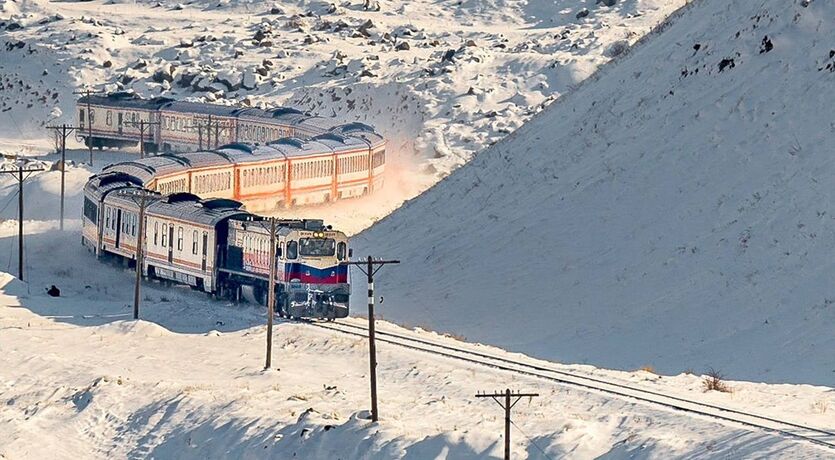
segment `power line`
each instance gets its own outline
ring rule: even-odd
[[[0,170],[0,174],[13,174],[18,174],[15,178],[18,182],[19,187],[18,190],[18,276],[21,281],[24,281],[24,212],[24,182],[34,172],[43,171],[45,168],[33,168],[23,169],[23,164],[20,163],[17,170]],[[30,173],[24,178],[23,172]]]
[[[520,431],[528,440],[535,447],[549,460],[555,460],[543,449],[523,430],[515,423],[511,419],[510,423]]]
[[[512,408],[524,397],[536,397],[540,395],[533,393],[522,393],[518,392],[514,393],[508,388],[504,392],[484,393],[476,393],[475,398],[492,398],[505,412],[505,425],[504,448],[504,460],[510,460],[510,437],[511,415]],[[515,398],[512,403],[511,400],[512,398]]]

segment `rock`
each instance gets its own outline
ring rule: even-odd
[[[575,15],[576,19],[581,19],[586,17],[589,16],[590,12],[589,11],[587,8],[583,8]]]
[[[165,66],[157,70],[152,76],[152,80],[157,83],[169,82],[170,84],[174,79],[173,75],[175,68],[172,64],[172,66]]]
[[[360,73],[360,77],[376,77],[376,74],[367,69],[365,69]]]
[[[371,37],[370,29],[376,28],[375,27],[375,26],[371,20],[368,20],[359,26],[357,30],[363,35],[367,37]]]
[[[138,61],[131,66],[131,68],[136,69],[141,69],[147,67],[148,63],[148,61],[143,59],[139,59]]]
[[[186,7],[182,4],[179,3],[175,5],[170,9],[177,11],[180,11],[184,9]]]
[[[257,88],[258,83],[258,79],[255,72],[251,71],[252,70],[248,70],[244,72],[244,74],[241,83],[241,87],[248,90],[253,90]]]
[[[23,29],[23,27],[20,23],[14,22],[12,22],[7,25],[6,26],[6,30],[9,31],[13,31]]]
[[[442,57],[441,62],[445,62],[449,61],[450,62],[454,62],[454,57],[456,52],[454,49],[450,49],[446,51]]]
[[[402,41],[400,43],[396,45],[395,50],[399,51],[403,51],[410,50],[410,46],[408,42]]]
[[[269,9],[269,14],[275,15],[279,15],[284,14],[284,10],[277,5],[275,4]]]
[[[465,45],[468,47],[473,47],[477,46],[475,41],[471,39],[470,39],[466,41]]]
[[[262,47],[271,47],[274,45],[273,41],[269,40],[264,40],[258,43],[258,45]]]
[[[262,59],[262,67],[266,69],[271,69],[275,67],[275,65],[272,61],[268,59],[264,59],[263,61]]]
[[[380,11],[381,7],[378,1],[376,0],[364,0],[363,9],[367,11]]]
[[[209,91],[211,88],[213,78],[209,76],[202,75],[193,79],[191,86],[193,90],[198,92]]]
[[[189,72],[181,74],[177,82],[178,85],[185,88],[191,86],[198,74]]]
[[[215,82],[220,84],[224,86],[228,91],[238,91],[241,87],[242,76],[238,73],[229,71],[222,71],[215,77]],[[213,83],[212,88],[218,88]]]
[[[268,76],[269,72],[265,67],[260,66],[255,69],[255,73],[264,77]]]
[[[111,68],[113,64],[112,61],[108,60],[107,60],[102,63],[103,68]]]
[[[289,56],[288,52],[286,50],[282,49],[277,52],[276,55],[277,58],[285,58]]]
[[[612,7],[616,5],[617,1],[618,0],[597,0],[596,3],[598,4],[602,4],[608,7]]]
[[[127,74],[124,74],[119,77],[118,82],[122,84],[123,85],[127,85],[135,79],[131,76]]]
[[[179,45],[180,48],[188,48],[193,46],[194,44],[192,40],[188,39],[181,39]]]

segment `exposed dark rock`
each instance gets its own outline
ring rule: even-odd
[[[583,8],[575,15],[576,19],[581,19],[586,17],[589,16],[590,12],[589,11],[587,8]]]
[[[107,60],[103,62],[102,66],[105,68],[111,68],[113,64],[112,61],[108,60]]]
[[[764,36],[764,37],[761,43],[760,54],[766,53],[771,51],[774,47],[772,42],[769,38],[768,36]]]
[[[731,69],[735,67],[735,62],[733,58],[726,58],[719,62],[719,71],[720,73],[726,69],[726,68],[730,68]]]
[[[401,41],[400,43],[396,45],[395,49],[398,51],[401,51],[410,50],[410,46],[408,42],[404,41]]]

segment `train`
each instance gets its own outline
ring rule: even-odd
[[[116,93],[107,95],[87,95],[77,101],[79,134],[86,144],[101,148],[110,146],[117,147],[144,143],[144,150],[161,154],[107,166],[103,172],[122,173],[136,178],[144,188],[164,194],[189,193],[203,197],[229,199],[243,203],[249,211],[258,212],[290,207],[326,203],[368,194],[383,188],[386,159],[386,139],[367,124],[357,122],[341,124],[329,119],[311,116],[293,108],[282,107],[271,109],[226,106],[173,100],[166,98],[143,99],[131,93]]]
[[[279,315],[292,318],[310,318],[331,320],[348,316],[350,290],[349,269],[342,262],[349,260],[351,253],[346,235],[316,219],[281,219],[276,221],[275,258],[270,260],[271,227],[268,219],[246,211],[242,203],[226,198],[203,198],[190,193],[154,194],[147,199],[144,208],[144,238],[139,238],[140,201],[136,193],[150,194],[135,177],[118,172],[103,172],[92,177],[85,185],[82,216],[82,244],[99,258],[114,259],[135,267],[138,241],[144,240],[140,260],[144,277],[179,283],[220,298],[268,303],[270,263],[275,264],[275,308]]]

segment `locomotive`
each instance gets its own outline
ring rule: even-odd
[[[238,301],[244,299],[266,304],[270,263],[275,264],[275,288],[276,310],[280,315],[295,318],[331,319],[347,317],[350,288],[348,266],[339,264],[351,257],[346,235],[325,225],[322,220],[277,220],[275,259],[270,261],[270,237],[269,222],[264,218],[246,211],[240,202],[224,198],[204,199],[189,193],[175,193],[165,196],[159,195],[149,200],[145,208],[144,240],[141,272],[149,278],[173,281],[213,295]],[[90,178],[84,189],[82,244],[99,257],[105,257],[135,263],[138,238],[139,203],[132,199],[130,192],[144,189],[134,177],[118,172],[105,172]]]
[[[129,93],[116,93],[105,96],[85,96],[78,100],[78,133],[87,144],[99,147],[133,145],[143,141],[146,151],[163,150],[164,154],[108,166],[105,171],[130,175],[141,181],[142,187],[165,194],[185,192],[208,198],[224,198],[242,202],[250,211],[264,211],[277,208],[323,203],[365,195],[382,188],[386,157],[386,141],[371,126],[361,123],[338,124],[332,120],[307,115],[295,109],[283,107],[267,110],[178,101],[164,98],[143,99]],[[197,149],[191,153],[177,153]]]

